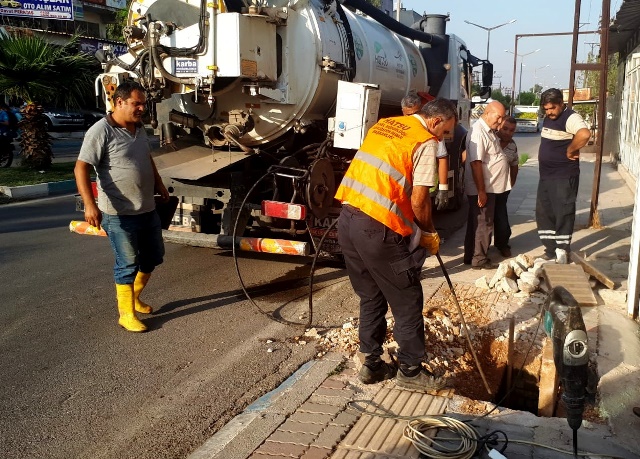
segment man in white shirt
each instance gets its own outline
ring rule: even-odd
[[[493,229],[495,206],[495,195],[510,190],[509,165],[500,145],[500,141],[495,132],[499,127],[505,115],[505,108],[500,102],[494,101],[489,103],[481,117],[472,127],[467,137],[467,153],[465,167],[465,190],[469,203],[469,212],[464,247],[464,264],[470,264],[475,269],[494,269],[498,267],[492,263],[487,254],[491,241]]]

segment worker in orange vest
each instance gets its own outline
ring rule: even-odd
[[[336,193],[336,199],[343,203],[338,223],[338,237],[352,286],[360,298],[359,340],[361,352],[366,356],[358,378],[367,385],[395,377],[398,386],[425,391],[438,389],[444,386],[444,380],[433,375],[423,365],[425,350],[425,335],[422,315],[423,293],[419,275],[421,267],[410,248],[411,235],[419,241],[420,248],[434,254],[438,253],[440,240],[433,223],[429,188],[435,185],[437,173],[437,155],[439,141],[454,130],[457,119],[456,107],[446,99],[435,99],[424,106],[422,110],[412,115],[382,119],[370,129],[349,167]],[[395,320],[394,337],[399,346],[398,357],[399,369],[381,360],[387,327],[385,315],[390,306]]]

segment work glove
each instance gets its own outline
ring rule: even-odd
[[[435,203],[437,210],[442,210],[447,208],[448,206],[448,202],[449,198],[448,194],[448,190],[439,190],[435,198]]]
[[[440,240],[439,236],[437,232],[432,233],[426,232],[422,232],[420,240],[420,246],[425,247],[432,256],[439,252]]]

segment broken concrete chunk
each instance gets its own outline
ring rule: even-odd
[[[519,279],[523,281],[524,282],[530,284],[535,288],[540,284],[540,281],[537,276],[532,273],[527,271],[528,272],[523,272]]]
[[[488,282],[486,276],[482,276],[475,281],[475,285],[478,289],[479,288],[487,290],[490,288],[488,284]]]
[[[523,292],[530,293],[532,293],[537,290],[537,286],[534,286],[534,285],[524,281],[522,279],[518,279],[517,284],[518,288]],[[536,280],[537,282],[537,277]]]
[[[510,260],[509,265],[510,263],[510,266],[513,270],[515,275],[518,277],[526,270],[515,260]]]
[[[543,275],[543,268],[540,264],[540,266],[535,265],[531,268],[529,268],[528,272],[532,273],[535,277],[542,277]]]
[[[505,293],[515,293],[519,291],[518,285],[516,281],[515,280],[508,277],[503,277],[501,281],[500,282],[501,287]]]
[[[513,269],[508,262],[502,262],[497,269],[496,272],[489,283],[489,287],[492,288],[503,278],[508,277],[513,277],[514,275]]]
[[[523,268],[527,269],[531,268],[534,264],[534,262],[532,258],[525,254],[521,254],[516,257],[515,261],[519,263]]]

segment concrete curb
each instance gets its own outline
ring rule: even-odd
[[[31,198],[44,197],[52,195],[76,192],[77,190],[75,180],[68,180],[64,181],[44,183],[34,185],[29,185],[12,187],[8,186],[0,186],[0,193],[4,194],[12,198]]]
[[[227,424],[187,458],[189,459],[245,459],[287,419],[323,382],[331,372],[335,370],[344,360],[342,353],[327,353],[321,360],[313,360],[303,365],[277,388],[258,399]]]

